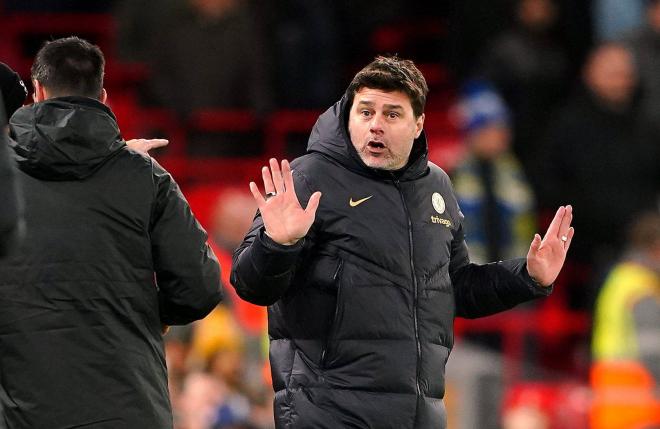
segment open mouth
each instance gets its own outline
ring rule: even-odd
[[[383,143],[375,141],[371,141],[368,143],[368,147],[374,149],[385,149],[385,145]]]

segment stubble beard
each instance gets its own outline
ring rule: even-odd
[[[377,157],[374,156],[369,153],[367,145],[357,152],[364,164],[371,168],[378,170],[392,171],[402,168],[405,164],[401,158],[394,155],[388,148],[386,152]]]

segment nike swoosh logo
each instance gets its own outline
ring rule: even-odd
[[[368,200],[373,197],[373,195],[365,198],[360,199],[356,201],[353,201],[352,196],[349,200],[349,204],[351,207],[355,207],[364,202]]]

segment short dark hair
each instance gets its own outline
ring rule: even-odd
[[[42,48],[38,51],[31,69],[31,77],[52,92],[52,96],[81,96],[99,99],[102,90],[105,61],[103,54],[99,47],[77,37],[68,37],[46,42]]]
[[[373,61],[357,73],[347,88],[348,104],[351,107],[356,92],[365,87],[375,89],[386,91],[401,91],[408,95],[416,118],[423,114],[428,92],[428,87],[424,77],[420,71],[412,61],[401,59],[396,56],[377,56]]]

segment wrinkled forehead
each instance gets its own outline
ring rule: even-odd
[[[366,87],[362,87],[355,92],[352,105],[353,108],[364,106],[376,109],[391,109],[408,110],[412,111],[412,104],[408,95],[404,92],[400,90],[385,90]]]

